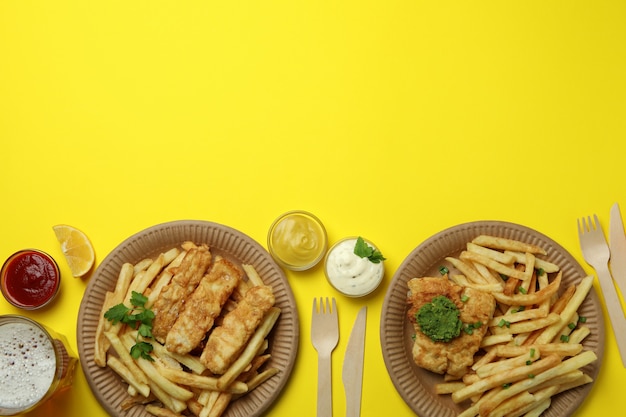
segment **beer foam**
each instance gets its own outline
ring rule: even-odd
[[[17,409],[24,409],[35,404],[45,396],[53,381],[56,369],[56,358],[54,348],[50,339],[42,330],[27,323],[7,323],[0,326],[0,376],[2,388],[0,392],[0,408]]]

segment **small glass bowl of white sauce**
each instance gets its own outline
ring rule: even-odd
[[[332,246],[325,257],[324,267],[324,271],[328,281],[337,291],[349,297],[361,297],[369,294],[376,290],[382,281],[384,274],[384,261],[380,260],[377,264],[366,257],[361,257],[354,253],[358,237],[348,237],[339,241]],[[363,239],[367,245],[375,250],[377,249],[370,241]]]

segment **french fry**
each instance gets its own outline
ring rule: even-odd
[[[450,394],[461,389],[465,387],[467,385],[463,382],[457,381],[453,382],[447,382],[435,384],[435,388],[434,389],[436,394]]]
[[[467,245],[467,250],[487,257],[493,259],[493,260],[502,264],[509,265],[514,263],[516,259],[512,254],[507,254],[506,252],[502,252],[483,246],[478,245],[474,243],[468,242]]]
[[[526,310],[493,317],[489,324],[490,327],[498,326],[502,323],[515,323],[527,320],[536,319],[546,317],[548,313],[537,308]]]
[[[549,401],[552,396],[558,393],[558,386],[553,386],[537,391],[532,394],[532,401],[527,404],[519,406],[510,411],[506,414],[507,417],[519,417],[523,415],[528,415],[527,413],[537,412],[539,410],[537,408],[539,404],[543,404],[547,400],[549,406]],[[493,413],[494,417],[505,415],[499,412]],[[500,409],[500,405],[495,411]]]
[[[495,375],[491,375],[461,389],[452,394],[452,400],[457,403],[461,402],[492,388],[516,381],[527,379],[529,374],[539,374],[547,369],[554,368],[560,362],[560,358],[556,355],[550,355],[529,365],[523,365]]]
[[[445,260],[449,262],[465,276],[472,282],[476,284],[483,284],[487,282],[485,278],[477,271],[473,264],[469,262],[465,262],[462,258],[446,257]]]
[[[94,362],[100,367],[105,367],[107,359],[107,352],[111,344],[104,334],[105,329],[110,322],[104,318],[104,314],[112,305],[111,301],[114,297],[114,293],[110,292],[106,292],[94,338]]]
[[[480,235],[472,240],[472,243],[490,248],[499,249],[506,251],[529,252],[535,254],[540,254],[545,255],[546,251],[542,248],[536,245],[530,244],[516,240],[486,235]]]
[[[278,308],[272,307],[256,331],[250,339],[246,347],[239,357],[219,379],[218,382],[218,387],[222,390],[229,386],[245,369],[250,363],[252,361],[258,350],[273,327],[280,313]]]
[[[193,372],[198,375],[203,373],[207,369],[197,357],[189,354],[183,355],[173,352],[168,351],[164,346],[158,343],[153,343],[154,352],[158,357],[163,357],[167,356],[177,361],[188,368]]]
[[[109,339],[111,345],[117,354],[120,359],[123,363],[140,383],[147,384],[149,381],[147,377],[138,366],[134,359],[130,356],[129,349],[125,346],[123,342],[120,338],[117,333],[113,332],[105,332],[105,336]]]
[[[193,398],[193,392],[180,386],[164,377],[158,370],[154,364],[146,359],[139,358],[135,360],[135,362],[148,378],[150,382],[159,386],[165,393],[174,398],[183,402]],[[136,341],[129,334],[125,334],[120,339],[128,351],[130,349]]]
[[[276,368],[268,368],[261,372],[256,374],[252,377],[248,379],[246,383],[250,391],[254,389],[273,376],[278,374],[279,370]]]
[[[218,387],[218,378],[213,377],[198,375],[180,370],[156,366],[159,373],[169,380],[177,384],[183,385],[204,390],[221,391],[223,390]],[[224,391],[227,392],[240,394],[248,391],[248,386],[243,382],[235,381],[229,386],[225,387]]]
[[[481,378],[485,378],[491,375],[503,372],[507,372],[511,369],[524,366],[541,359],[541,351],[530,351],[518,356],[487,364],[476,369],[476,374]]]
[[[523,391],[527,390],[551,379],[564,374],[573,370],[578,369],[598,359],[593,351],[586,351],[574,357],[566,360],[555,366],[550,367],[543,372],[537,374],[532,378],[524,378],[514,383],[505,390],[502,390],[480,405],[480,415],[487,415],[503,401]],[[556,357],[551,355],[536,363],[544,362],[547,358]]]
[[[540,258],[535,258],[535,268],[540,269],[547,273],[552,273],[557,272],[560,270],[559,266],[553,263],[547,261]],[[513,257],[515,263],[525,263],[526,259],[525,252],[508,251],[507,249],[504,253]]]
[[[154,303],[161,293],[164,288],[169,284],[171,280],[174,275],[174,268],[180,265],[181,262],[187,252],[183,250],[175,259],[163,268],[163,270],[155,280],[151,288],[150,294],[148,295],[148,299],[145,304],[145,308],[151,308]]]
[[[560,321],[560,316],[555,313],[550,313],[548,316],[519,322],[513,323],[507,326],[504,326],[498,329],[503,333],[517,334],[524,333],[528,333],[536,330],[545,328],[551,325]]]
[[[572,321],[572,318],[586,297],[592,287],[593,281],[593,276],[585,276],[576,287],[576,290],[563,310],[560,314],[561,320],[545,329],[537,339],[537,344],[547,343],[551,342],[563,326]]]
[[[481,348],[497,345],[503,343],[509,342],[513,340],[512,334],[506,333],[508,334],[490,335],[484,337],[480,344]]]
[[[152,394],[167,408],[172,411],[176,413],[180,413],[187,408],[186,402],[180,400],[172,396],[158,384],[151,380],[149,384]]]
[[[180,417],[180,414],[174,412],[166,408],[165,408],[150,404],[149,404],[145,406],[145,410],[149,413],[155,416],[160,417]]]
[[[465,251],[460,254],[459,258],[463,260],[478,263],[483,265],[503,275],[523,280],[528,278],[523,270],[519,270],[509,265],[506,265],[496,261],[491,258],[475,252]]]
[[[531,294],[515,294],[508,296],[503,293],[493,293],[494,298],[499,302],[503,304],[509,305],[530,306],[528,305],[538,304],[549,298],[557,292],[559,288],[562,274],[559,272],[554,280],[545,288]]]
[[[143,383],[137,380],[132,372],[128,368],[124,363],[115,356],[109,356],[107,360],[107,365],[112,369],[125,381],[138,392],[145,397],[148,397],[150,393],[150,388],[147,383]]]
[[[489,415],[491,417],[502,417],[511,413],[520,408],[534,404],[535,400],[534,396],[527,391],[523,391],[518,394],[512,397],[498,405]]]
[[[251,283],[255,286],[264,285],[263,281],[253,266],[249,264],[242,264],[242,267],[247,276]]]

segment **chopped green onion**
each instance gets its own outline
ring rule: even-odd
[[[439,273],[442,275],[444,275],[448,274],[449,271],[447,267],[443,266],[442,265],[439,269]]]
[[[530,356],[532,359],[535,355],[535,348],[531,348],[530,351]]]
[[[527,375],[529,376],[528,377],[531,379],[535,378],[535,375],[531,373]]]
[[[563,342],[569,342],[569,336],[564,334],[560,336],[560,340]]]
[[[504,389],[508,389],[512,384],[513,383],[506,383],[502,385],[503,390]]]
[[[522,294],[527,294],[527,290],[526,289],[522,287],[518,287],[518,292]]]
[[[545,272],[545,270],[541,268],[540,267],[537,271],[537,276],[542,276]]]
[[[464,304],[465,303],[469,300],[469,296],[466,295],[462,295],[461,300]]]
[[[582,316],[580,316],[578,320],[581,323],[586,323],[587,319],[586,317]]]
[[[501,273],[499,274],[501,278],[502,279],[505,281],[507,281],[509,277],[506,275]]]
[[[532,361],[531,360],[527,360],[526,363],[526,365],[531,365],[532,363]]]
[[[575,323],[569,323],[568,326],[568,328],[572,330],[575,329],[576,325]]]

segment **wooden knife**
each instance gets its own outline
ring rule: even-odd
[[[366,324],[367,307],[363,306],[359,312],[352,329],[346,350],[343,365],[342,379],[346,396],[346,417],[360,417],[363,372]]]
[[[626,296],[626,237],[620,210],[618,203],[616,203],[611,207],[610,218],[610,224],[609,241],[611,257],[610,258],[610,267],[613,278],[623,296]]]

